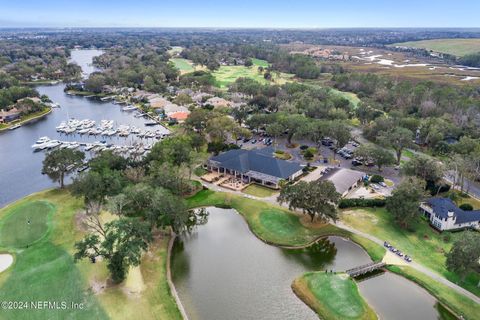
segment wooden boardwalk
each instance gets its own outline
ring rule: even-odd
[[[382,268],[386,265],[386,263],[379,261],[381,262],[374,262],[353,268],[345,271],[349,276],[353,278]]]

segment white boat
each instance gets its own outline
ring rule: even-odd
[[[46,149],[47,147],[48,141],[41,143],[36,143],[31,146],[31,148],[35,150],[35,151],[42,150]]]
[[[80,147],[80,144],[77,142],[71,142],[67,144],[66,148],[74,150],[72,149],[76,149]]]
[[[52,102],[51,105],[52,108],[60,108],[60,105],[58,103]]]
[[[130,106],[126,106],[122,108],[122,111],[132,111],[137,109],[138,108],[132,105],[128,105]]]
[[[22,126],[20,125],[22,124],[17,124],[9,128],[9,130],[14,130]]]
[[[52,149],[57,147],[61,145],[62,143],[60,141],[56,140],[52,140],[46,143],[46,149]]]
[[[74,133],[76,130],[76,128],[72,127],[68,127],[62,131],[65,132],[67,134]]]
[[[77,132],[80,134],[85,134],[90,132],[90,129],[88,128],[84,128],[86,129],[81,129]]]
[[[116,134],[117,132],[117,130],[111,129],[112,130],[107,130],[105,133],[105,135],[110,136],[112,136]]]
[[[36,144],[39,144],[44,143],[50,141],[50,138],[46,136],[42,136],[44,137],[40,137],[36,142]]]

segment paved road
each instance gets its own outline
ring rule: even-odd
[[[467,297],[480,304],[480,297],[479,297],[467,290],[448,280],[439,274],[420,264],[414,261],[408,265],[418,271],[443,284],[451,288],[461,294]],[[241,192],[229,190],[210,183],[208,183],[202,180],[199,180],[203,185],[212,190],[231,193],[257,200],[269,202],[269,203],[282,206],[288,208],[287,204],[279,204],[276,199],[276,195],[265,198],[261,198],[245,194]],[[384,241],[374,236],[351,227],[339,221],[334,224],[338,227],[344,229],[368,239],[382,246],[384,245]]]

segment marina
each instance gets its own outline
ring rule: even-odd
[[[137,111],[140,115],[140,110],[128,112],[122,111],[122,106],[111,101],[104,101],[66,94],[64,90],[65,85],[60,83],[53,85],[41,85],[35,87],[40,95],[47,95],[59,108],[53,108],[51,113],[46,116],[22,125],[14,130],[6,130],[0,133],[0,158],[2,159],[0,187],[0,207],[27,195],[56,185],[45,175],[41,175],[42,165],[47,149],[39,150],[35,153],[31,146],[36,144],[41,137],[48,137],[50,141],[49,149],[67,147],[90,152],[97,152],[101,150],[110,150],[121,153],[126,149],[131,154],[141,153],[141,157],[147,154],[152,144],[170,133],[168,129],[153,121],[155,126],[145,124],[153,119],[143,115],[135,116]],[[93,71],[89,66],[93,56],[101,54],[100,50],[73,50],[72,55],[74,60],[85,70]],[[113,124],[110,128],[105,122],[107,130],[116,130],[115,133],[101,130],[102,120],[107,120]],[[91,123],[85,122],[78,126],[67,127],[70,120],[82,121],[88,119]],[[61,126],[65,124],[65,132],[57,131],[57,127]]]

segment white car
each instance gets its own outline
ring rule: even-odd
[[[383,182],[379,182],[378,184],[383,187],[387,187],[386,183],[382,181]]]

